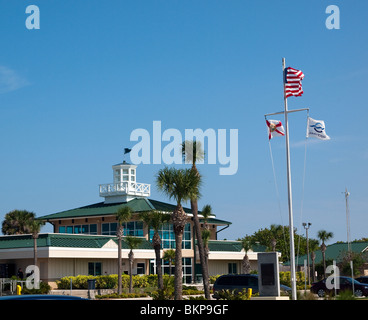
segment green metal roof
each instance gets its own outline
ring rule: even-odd
[[[337,243],[330,245],[326,247],[326,253],[325,251],[326,260],[335,260],[339,263],[344,254],[348,251],[347,248],[347,243],[345,242],[343,243]],[[356,253],[360,253],[366,251],[368,248],[368,242],[351,242],[351,250]],[[315,251],[316,258],[315,259],[315,263],[317,264],[323,261],[321,249],[317,251]],[[297,260],[298,264],[296,265],[303,266],[304,264],[304,260],[308,259],[307,258],[307,255],[302,255],[304,256],[299,256]],[[290,265],[290,261],[283,263],[287,266]]]
[[[65,234],[49,233],[47,234],[40,234],[37,240],[37,247],[58,247],[81,248],[102,248],[108,241],[112,239],[117,244],[117,238],[113,236],[101,236],[74,234]],[[11,236],[0,236],[0,249],[21,248],[33,248],[33,239],[31,235],[15,235]],[[152,249],[151,243],[144,238],[143,238],[142,242],[138,248],[139,249]],[[123,237],[122,244],[122,249],[129,249]]]
[[[176,209],[176,205],[170,204],[163,202],[151,199],[143,198],[136,198],[128,202],[108,204],[101,202],[77,208],[56,213],[38,217],[38,219],[45,220],[54,220],[70,218],[86,217],[97,216],[112,215],[116,213],[118,209],[126,206],[130,207],[132,211],[136,213],[153,210],[157,210],[167,212],[172,212]],[[209,218],[207,222],[211,224],[224,225],[230,225],[231,222],[214,218]],[[191,214],[191,209],[186,207],[182,207],[187,214]],[[201,210],[197,212],[201,215]],[[199,220],[203,223],[203,218]]]
[[[133,212],[139,212],[148,211],[153,209],[152,205],[147,198],[136,198],[130,201],[122,203],[106,204],[103,202],[98,203],[77,208],[60,212],[39,217],[38,219],[47,220],[82,217],[92,216],[111,215],[116,213],[119,208],[127,206],[131,208]]]
[[[210,251],[224,251],[235,252],[239,252],[242,250],[242,246],[240,241],[219,240],[210,240],[208,244],[208,247]],[[252,248],[253,252],[263,252],[267,249],[266,248],[265,246],[257,245],[253,245]]]

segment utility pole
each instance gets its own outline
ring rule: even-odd
[[[302,224],[306,231],[307,247],[307,267],[308,281],[308,285],[310,285],[310,270],[309,251],[309,244],[308,231],[309,227],[310,229],[311,223],[307,222],[309,223],[302,223]]]
[[[346,208],[346,214],[347,232],[347,239],[348,253],[350,256],[351,252],[350,233],[350,219],[349,204],[349,200],[350,192],[347,191],[347,188],[345,188],[345,192],[343,192],[345,196]]]

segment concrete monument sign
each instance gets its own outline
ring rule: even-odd
[[[276,297],[280,296],[279,268],[278,256],[277,252],[269,252],[265,253],[258,253],[258,269],[259,275],[258,279],[259,289],[259,296],[272,296]]]

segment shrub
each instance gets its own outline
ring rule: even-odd
[[[147,294],[143,293],[124,293],[120,294],[120,295],[116,293],[111,293],[113,294],[101,295],[96,295],[95,297],[98,299],[107,299],[116,298],[114,299],[121,298],[134,298],[143,297],[147,297]]]
[[[291,287],[291,275],[290,271],[286,271],[288,272],[280,272],[279,274],[280,280],[280,284],[287,285],[285,286]],[[301,290],[305,288],[305,276],[304,272],[296,272],[296,285],[298,290]]]
[[[88,279],[96,279],[96,289],[113,289],[117,288],[118,284],[118,274],[112,274],[110,275],[90,276],[82,275],[74,276],[70,276],[64,277],[56,281],[58,289],[70,289],[70,282],[72,279],[72,289],[88,289]],[[157,275],[133,275],[133,288],[144,288],[157,287]],[[130,275],[122,274],[122,288],[129,288],[130,279]],[[167,275],[163,275],[163,280],[171,278]],[[174,281],[172,276],[172,280],[168,281]]]
[[[251,296],[252,295],[248,295],[247,289],[243,289],[242,291],[230,290],[226,289],[228,290],[222,290],[218,292],[219,299],[222,300],[250,300]]]
[[[210,276],[209,278],[210,284],[214,284],[217,278],[221,276],[222,275],[217,275],[213,276]]]
[[[102,276],[97,276],[96,279],[96,288],[99,289],[112,289],[117,288],[118,280],[118,275],[104,275]]]
[[[28,289],[26,288],[28,287],[24,286],[21,292],[23,294],[47,294],[49,293],[51,289],[50,285],[47,283],[41,281],[40,284],[40,288],[38,289]]]

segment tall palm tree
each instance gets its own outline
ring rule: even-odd
[[[176,207],[172,214],[172,220],[176,243],[175,266],[175,270],[174,288],[175,290],[174,297],[177,301],[182,299],[182,241],[184,229],[187,222],[187,216],[180,202],[198,198],[199,196],[200,177],[192,170],[188,169],[182,169],[168,168],[166,167],[158,172],[156,181],[158,189],[160,190],[170,198],[173,198],[176,202]]]
[[[154,249],[156,258],[156,271],[158,278],[158,288],[163,289],[162,265],[161,260],[160,254],[161,246],[161,239],[159,233],[159,231],[164,223],[170,221],[170,216],[160,211],[152,210],[153,211],[143,212],[140,215],[140,219],[143,220],[148,227],[153,229],[154,233],[152,240],[152,245]]]
[[[202,237],[199,220],[198,213],[198,204],[197,197],[193,197],[195,198],[190,199],[191,206],[191,210],[193,217],[194,227],[196,235],[201,266],[202,268],[202,274],[205,296],[206,299],[210,299],[210,290],[208,269],[208,265],[206,257],[206,252]],[[195,140],[193,141],[187,140],[182,143],[182,152],[185,162],[192,164],[192,170],[199,178],[200,176],[196,166],[196,162],[204,159],[204,152],[202,146],[200,142]]]
[[[318,241],[316,240],[311,239],[309,242],[309,250],[311,251],[312,269],[312,282],[314,282],[316,281],[315,274],[315,260],[316,256],[315,251],[318,250],[319,246],[318,245]]]
[[[172,272],[171,273],[172,265],[172,264],[175,259],[175,250],[173,249],[169,249],[164,251],[163,258],[164,261],[168,261],[169,263],[169,275],[171,278]]]
[[[245,253],[242,263],[242,272],[243,274],[247,274],[249,273],[251,268],[250,265],[249,258],[247,254],[248,252],[251,248],[251,244],[250,240],[246,237],[244,237],[241,241],[242,248],[244,249]]]
[[[116,235],[117,235],[118,245],[118,294],[122,294],[122,258],[121,254],[122,248],[122,241],[124,230],[123,224],[127,222],[131,219],[132,214],[132,210],[127,206],[124,207],[121,208],[120,207],[116,213],[116,217],[118,221],[118,227]]]
[[[129,293],[132,293],[133,289],[132,272],[134,260],[134,256],[133,249],[137,249],[140,244],[141,244],[143,240],[144,239],[131,236],[126,236],[125,238],[125,242],[126,242],[130,250],[129,255],[128,253],[129,265],[129,274],[130,278]]]
[[[211,233],[208,226],[207,222],[209,218],[212,214],[212,210],[211,206],[207,204],[207,205],[204,206],[201,212],[204,220],[202,234],[203,243],[205,255],[205,270],[209,271],[208,270],[208,258],[209,252],[208,245]]]
[[[38,239],[41,227],[42,226],[46,223],[45,222],[41,220],[37,220],[33,219],[29,221],[27,226],[29,230],[32,235],[34,246],[34,265],[37,266],[37,239]]]
[[[35,214],[32,212],[24,210],[12,210],[6,214],[2,223],[2,232],[4,235],[8,235],[29,234],[30,232],[29,227],[29,223],[30,221],[35,219]]]
[[[323,259],[324,273],[324,278],[326,278],[326,263],[325,254],[326,248],[325,241],[326,241],[333,237],[333,233],[332,232],[328,232],[325,230],[320,230],[319,232],[318,230],[317,236],[320,241],[322,241],[321,248],[322,255]]]

